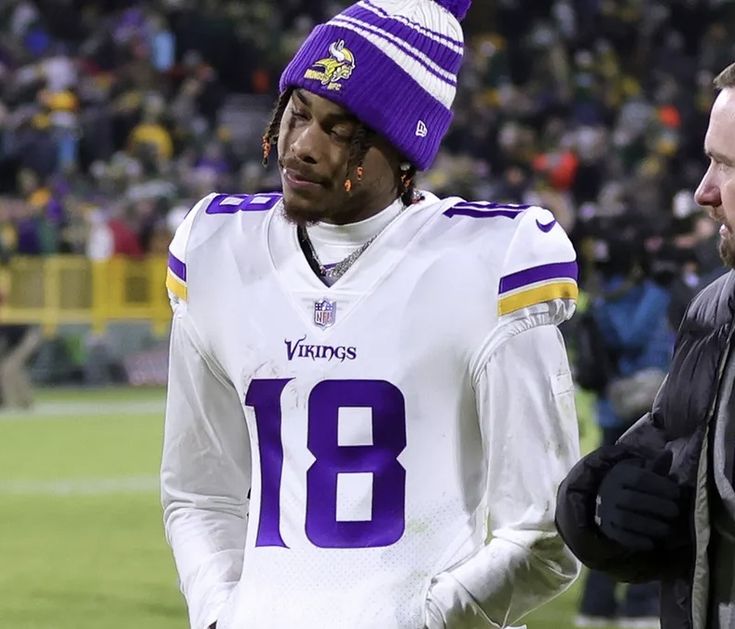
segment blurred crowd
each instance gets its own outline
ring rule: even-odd
[[[276,94],[279,72],[313,25],[349,3],[312,0],[281,0],[276,12],[267,0],[149,0],[142,2],[74,0],[6,0],[0,8],[0,246],[2,254],[84,253],[98,259],[117,253],[135,256],[165,250],[173,230],[193,201],[210,191],[237,192],[278,188],[277,172],[261,167],[259,138]],[[595,282],[585,269],[609,263],[610,239],[632,243],[651,274],[692,285],[719,268],[714,245],[715,229],[693,202],[693,191],[705,165],[701,146],[713,93],[712,76],[735,58],[735,2],[728,0],[559,0],[547,3],[502,0],[475,4],[466,22],[467,46],[454,124],[434,168],[422,176],[419,184],[436,192],[497,201],[538,203],[550,208],[573,237],[583,259],[583,281]]]

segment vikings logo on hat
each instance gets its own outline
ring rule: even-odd
[[[306,71],[304,78],[318,80],[328,89],[336,91],[340,90],[342,86],[339,82],[348,80],[351,76],[356,66],[355,58],[353,54],[345,45],[344,39],[332,43],[329,47],[329,51],[330,57],[321,59],[315,62],[311,68]]]

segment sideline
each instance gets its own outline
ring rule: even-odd
[[[36,480],[0,481],[0,495],[13,495],[17,496],[32,495],[59,496],[103,496],[119,494],[137,494],[159,492],[159,477],[151,475],[143,475],[114,478],[85,478],[49,481],[43,480]]]
[[[35,404],[30,410],[0,410],[0,422],[29,421],[38,421],[60,419],[68,420],[82,418],[128,415],[155,414],[163,415],[165,408],[165,399],[159,400],[130,400],[122,402],[93,400],[85,401],[80,400],[66,401],[46,401]]]

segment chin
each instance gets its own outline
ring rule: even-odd
[[[284,194],[283,201],[283,208],[284,214],[287,220],[297,225],[308,225],[316,223],[329,216],[324,210],[324,205],[306,200],[302,198]]]
[[[722,260],[725,265],[730,268],[735,269],[735,241],[731,236],[726,238],[722,238],[719,245],[719,253]]]

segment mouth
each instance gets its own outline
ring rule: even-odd
[[[710,218],[716,223],[720,223],[719,234],[722,238],[729,238],[733,236],[733,231],[732,227],[728,222],[725,214],[721,206],[715,207],[714,206],[710,208],[708,213]]]
[[[294,190],[309,191],[315,191],[324,188],[324,185],[313,176],[301,172],[295,169],[287,167],[282,168],[282,174],[284,183]]]

